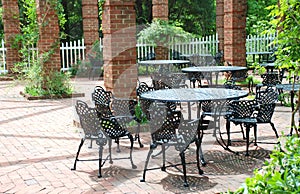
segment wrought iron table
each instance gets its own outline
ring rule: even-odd
[[[190,103],[194,102],[202,104],[200,102],[212,100],[213,101],[222,101],[236,99],[248,96],[248,92],[243,90],[239,90],[220,88],[177,88],[175,89],[171,89],[157,90],[144,93],[141,96],[141,98],[153,101],[168,102],[187,102],[188,104],[188,116],[190,120],[191,118],[191,112]],[[202,136],[203,132],[198,131],[198,137],[201,143],[202,139]],[[204,157],[202,153],[200,153],[202,164],[206,163],[204,159]]]
[[[262,62],[263,56],[267,56],[267,60],[272,53],[273,55],[273,52],[269,51],[261,51],[259,52],[246,52],[246,55],[252,55],[253,57],[253,62],[255,62],[255,55],[258,55],[259,58],[258,61],[260,63]]]
[[[246,70],[247,68],[248,67],[236,66],[199,66],[195,67],[187,67],[182,69],[182,72],[187,73],[188,73],[190,78],[191,77],[195,74],[198,73],[211,73],[209,74],[215,73],[216,75],[216,82],[214,83],[218,84],[218,74],[221,72],[230,72],[233,74],[237,71]],[[212,77],[210,74],[210,81],[209,85],[212,85]],[[194,88],[195,86],[195,81],[194,83]]]
[[[277,84],[276,87],[279,91],[279,92],[288,91],[290,92],[290,95],[291,107],[293,113],[295,107],[294,106],[294,100],[295,92],[299,91],[300,89],[300,84]],[[291,126],[290,135],[292,135],[293,129]]]
[[[140,65],[145,65],[147,69],[148,72],[148,66],[157,67],[158,71],[160,71],[161,72],[167,70],[165,71],[168,71],[163,73],[168,73],[170,70],[170,66],[179,65],[181,69],[184,66],[182,65],[186,65],[190,64],[190,61],[188,60],[147,60],[145,61],[141,61],[137,63]]]

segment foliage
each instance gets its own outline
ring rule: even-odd
[[[41,65],[36,64],[31,66],[26,74],[26,80],[25,93],[29,94],[32,96],[40,96],[55,95],[59,95],[70,94],[74,91],[70,83],[70,73],[65,73],[53,71],[48,75],[44,75]]]
[[[275,53],[277,57],[276,62],[278,64],[280,64],[280,68],[284,68],[288,70],[292,82],[294,83],[296,78],[300,76],[300,30],[300,1],[296,0],[280,0],[279,2],[280,6],[276,5],[270,6],[267,8],[270,12],[270,16],[274,19],[270,21],[274,28],[278,29],[278,35],[274,43],[278,45],[278,49]],[[295,123],[295,115],[298,110],[300,106],[300,96],[298,92],[298,101],[297,106],[295,110],[292,114],[291,126],[294,128],[299,136],[298,128]]]
[[[167,21],[156,19],[150,24],[148,24],[146,28],[139,32],[138,37],[140,39],[142,39],[153,45],[164,45],[166,46],[170,41],[170,37],[171,39],[172,37],[175,42],[181,41],[185,41],[192,37],[192,34],[189,33],[185,31],[180,27],[179,27],[172,25]]]
[[[66,0],[62,0],[62,6],[63,14],[65,18],[66,21],[63,26],[62,25],[60,31],[65,33],[66,35],[65,40],[62,40],[62,42],[67,42],[75,40],[81,39],[83,35],[83,30],[82,13],[82,9],[81,0],[74,0],[70,1]]]
[[[0,39],[3,39],[4,37],[4,27],[2,22],[3,14],[3,9],[1,4],[0,9],[0,19],[1,17],[0,24]]]
[[[284,137],[285,143],[283,150],[280,146],[280,144],[275,147],[270,156],[270,161],[266,161],[265,164],[261,170],[256,169],[252,178],[247,178],[245,182],[237,191],[227,193],[233,193],[238,194],[247,193],[251,194],[262,193],[270,194],[268,193],[300,193],[300,167],[299,169],[300,161],[300,138],[295,135],[293,136]]]
[[[198,0],[199,1],[185,0],[169,0],[169,21],[174,25],[181,26],[184,30],[200,37],[215,34],[216,32],[216,1]]]
[[[271,5],[275,5],[277,4],[277,0],[259,0],[261,1],[253,0],[249,0],[247,1],[248,5],[247,14],[246,26],[246,30],[247,34],[256,35],[257,35],[268,29],[272,27],[269,22],[271,18],[271,16],[269,16],[269,11],[265,8]]]

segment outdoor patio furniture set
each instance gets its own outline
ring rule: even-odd
[[[182,171],[184,178],[184,186],[188,186],[186,171],[186,165],[190,163],[185,161],[185,153],[193,142],[196,147],[196,154],[195,159],[199,174],[204,173],[199,164],[206,165],[201,146],[203,136],[209,128],[204,118],[211,117],[214,124],[213,133],[220,145],[226,150],[238,153],[230,148],[232,143],[230,123],[241,126],[242,139],[246,144],[245,156],[249,156],[250,134],[251,127],[254,129],[254,144],[258,144],[257,137],[257,124],[266,123],[270,124],[275,134],[274,139],[279,137],[275,127],[271,120],[276,104],[278,97],[278,91],[276,87],[277,82],[266,78],[256,91],[255,99],[249,100],[242,99],[250,93],[236,86],[234,80],[218,87],[202,87],[201,84],[197,87],[188,87],[185,83],[186,79],[190,77],[183,72],[189,72],[185,67],[182,73],[176,72],[167,76],[162,77],[162,74],[156,74],[152,81],[153,86],[150,86],[144,82],[138,82],[136,91],[137,95],[137,100],[133,99],[121,99],[115,98],[111,92],[106,90],[100,86],[96,86],[91,96],[95,106],[93,108],[88,106],[85,102],[78,100],[75,106],[81,125],[85,134],[81,141],[75,160],[73,170],[76,170],[76,165],[77,161],[83,161],[79,157],[79,152],[86,138],[96,142],[99,147],[99,168],[98,177],[101,177],[101,169],[107,159],[111,164],[113,160],[111,148],[113,139],[117,144],[117,151],[120,151],[119,144],[120,138],[127,137],[130,141],[130,149],[129,158],[133,169],[137,167],[133,162],[132,152],[134,141],[138,141],[141,148],[143,145],[140,140],[140,132],[141,116],[147,119],[150,130],[151,140],[148,154],[145,160],[145,164],[141,181],[143,183],[146,179],[146,172],[157,168],[149,168],[148,165],[153,156],[153,151],[160,145],[162,150],[159,154],[162,154],[163,161],[160,169],[165,171],[167,167],[171,167],[182,165]],[[180,164],[174,164],[166,165],[166,151],[169,146],[173,146],[178,151],[181,160]],[[225,71],[234,74],[234,71],[244,70],[243,68],[230,66],[217,66],[211,68],[211,72],[221,72]],[[137,123],[134,138],[127,128],[129,123],[133,121]],[[104,147],[108,143],[109,149],[109,154],[106,158],[102,156]],[[142,114],[138,118],[135,113],[137,105],[141,108]],[[225,132],[223,130],[220,121],[223,117],[226,121]],[[192,105],[197,107],[197,116],[192,116]],[[201,71],[201,67],[190,68],[192,72],[197,68]],[[187,115],[182,110],[187,108]],[[246,134],[244,134],[244,126]]]

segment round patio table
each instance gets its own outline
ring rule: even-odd
[[[153,101],[168,102],[188,102],[188,113],[189,121],[191,118],[191,113],[190,102],[199,102],[200,104],[204,101],[221,101],[237,99],[248,96],[248,92],[243,90],[239,90],[220,88],[176,88],[172,89],[167,89],[151,91],[141,94],[141,98]],[[202,151],[200,143],[200,158],[202,165],[206,164]],[[198,131],[198,139],[202,142],[203,131]],[[217,140],[223,148],[224,146]],[[199,128],[198,128],[198,130],[204,130]]]
[[[277,84],[276,87],[279,91],[279,92],[288,91],[290,92],[290,95],[291,107],[293,113],[295,107],[294,106],[294,100],[295,92],[299,91],[300,89],[300,84]],[[291,126],[290,135],[292,135],[293,129]]]
[[[170,72],[170,66],[179,66],[180,70],[183,66],[191,64],[189,60],[147,60],[145,61],[139,61],[138,64],[141,65],[145,65],[148,72],[148,67],[150,66],[156,68],[158,68],[159,73],[163,73],[166,74]]]
[[[212,73],[215,73],[216,75],[216,82],[214,83],[218,84],[218,74],[221,72],[230,72],[233,74],[237,71],[246,70],[247,68],[248,67],[236,66],[192,66],[194,67],[190,67],[182,68],[182,72],[187,73],[191,79],[192,78],[193,78],[195,74],[200,73],[209,73],[210,75],[209,77],[210,85],[212,85]],[[195,82],[193,82],[194,86],[195,88]]]

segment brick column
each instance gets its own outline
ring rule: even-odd
[[[7,48],[6,53],[6,68],[10,74],[11,70],[14,66],[14,64],[21,61],[20,56],[19,58],[18,48],[12,48],[12,45],[16,35],[21,33],[20,32],[20,28],[19,23],[20,25],[19,16],[19,12],[18,1],[16,0],[2,0],[3,8],[3,19],[4,31],[5,47]]]
[[[59,30],[58,17],[55,8],[55,4],[51,4],[44,0],[36,0],[39,31],[39,35],[38,46],[39,54],[40,58],[44,53],[51,51],[54,54],[50,54],[50,58],[44,63],[43,62],[43,67],[45,74],[49,74],[50,71],[60,71],[61,66],[60,53],[60,47]]]
[[[168,0],[152,0],[153,5],[152,10],[153,19],[157,19],[166,20],[167,22],[168,18]]]
[[[152,0],[153,5],[152,8],[152,12],[153,20],[158,19],[159,19],[163,20],[168,21],[168,0]],[[162,45],[158,45],[155,49],[156,59],[160,60],[161,59],[168,59],[168,55],[169,49],[166,47]]]
[[[99,40],[99,28],[98,9],[98,1],[94,0],[82,0],[82,8],[83,28],[84,38],[86,49],[86,51],[89,52],[92,47],[93,43],[97,40]]]
[[[103,44],[104,48],[103,52],[104,64],[104,85],[106,89],[112,91],[116,97],[123,97],[125,98],[136,97],[137,74],[136,53],[136,18],[134,6],[136,1],[132,0],[125,0],[121,1],[117,0],[106,0],[104,5],[102,22],[103,32]]]
[[[216,31],[218,35],[218,39],[219,43],[218,45],[219,51],[223,51],[224,53],[224,0],[216,0]]]
[[[246,66],[246,45],[245,47],[246,41],[246,18],[247,4],[247,0],[224,0],[224,60],[229,62],[235,66]]]

